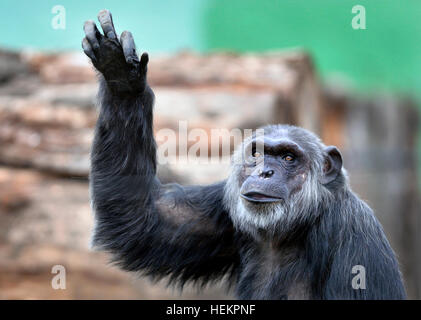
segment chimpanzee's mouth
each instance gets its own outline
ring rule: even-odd
[[[255,191],[251,192],[248,192],[244,194],[240,194],[242,198],[248,201],[255,203],[262,203],[277,202],[282,200],[281,198],[269,195],[264,194],[259,192],[253,192]]]

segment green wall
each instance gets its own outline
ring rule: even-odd
[[[140,48],[146,48],[152,52],[170,52],[186,48],[202,48],[201,39],[197,31],[202,22],[201,17],[202,8],[205,2],[198,0],[110,0],[0,0],[0,25],[2,29],[0,40],[0,46],[12,48],[31,48],[47,50],[80,50],[83,33],[83,22],[90,19],[97,21],[97,13],[102,9],[106,8],[112,12],[117,31],[131,30]],[[66,10],[66,30],[56,30],[51,27],[51,22],[54,15],[51,11],[55,5],[63,5]]]
[[[224,1],[214,0],[208,2],[204,17],[205,35],[205,49],[223,48],[239,51],[264,51],[270,49],[293,47],[303,47],[314,55],[316,64],[324,76],[329,76],[344,73],[351,84],[360,89],[379,88],[390,88],[414,93],[418,95],[421,91],[421,1],[417,0],[321,0],[317,1],[277,0],[266,1],[252,0],[236,0]],[[352,7],[357,4],[365,5],[367,28],[363,30],[354,30],[351,26],[352,18],[356,15],[351,12]]]

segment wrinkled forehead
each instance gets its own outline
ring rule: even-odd
[[[258,148],[263,148],[266,146],[287,145],[294,146],[303,151],[310,154],[318,152],[322,149],[322,144],[317,136],[306,130],[296,127],[285,127],[279,126],[274,128],[270,127],[260,129],[254,133],[243,142],[246,147],[252,145]]]
[[[273,154],[277,155],[287,151],[295,153],[297,155],[305,155],[306,151],[300,145],[289,138],[284,136],[258,136],[253,139],[249,141],[244,145],[247,153],[251,153],[258,152],[262,154]]]

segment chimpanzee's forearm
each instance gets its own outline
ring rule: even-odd
[[[153,133],[153,105],[154,95],[148,85],[143,92],[120,95],[111,91],[105,80],[101,78],[98,97],[100,109],[99,119],[97,123],[91,157],[91,189],[94,205],[98,214],[102,212],[101,208],[105,206],[108,214],[119,214],[119,212],[109,212],[115,210],[129,209],[133,206],[146,205],[150,199],[156,184],[156,148]]]

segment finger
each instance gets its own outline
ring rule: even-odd
[[[147,65],[149,61],[149,57],[147,52],[143,53],[140,60],[140,64],[141,68],[146,70]]]
[[[99,43],[98,39],[102,36],[101,35],[97,28],[95,24],[92,20],[89,20],[85,22],[84,26],[84,30],[86,37],[87,41],[89,42],[91,46],[94,51],[98,49],[99,47]]]
[[[96,62],[96,58],[92,48],[87,38],[84,38],[82,41],[82,47],[85,54],[94,62]]]
[[[105,36],[108,38],[113,39],[117,39],[117,36],[115,31],[111,14],[108,10],[101,10],[98,15],[98,19],[100,23]]]
[[[139,62],[139,59],[137,55],[134,40],[132,35],[130,31],[125,31],[121,34],[120,41],[120,42],[122,46],[125,58],[127,63],[133,63],[134,61]]]

